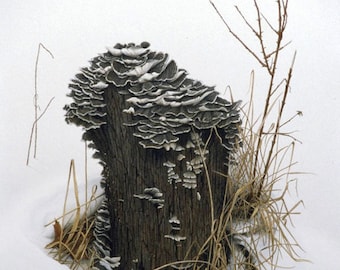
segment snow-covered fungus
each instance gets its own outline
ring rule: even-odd
[[[180,230],[180,223],[181,225],[179,218],[178,220],[177,216],[172,216],[169,220],[170,226],[171,224],[171,229],[176,231]]]
[[[105,256],[104,258],[100,258],[96,263],[96,266],[95,266],[90,269],[97,270],[111,270],[120,266],[120,257],[113,257]]]
[[[175,171],[176,164],[169,161],[168,161],[164,163],[163,162],[163,166],[167,168],[167,171],[168,181],[170,184],[177,183],[182,181],[178,174]]]
[[[186,237],[177,235],[173,235],[171,234],[169,235],[165,235],[164,237],[172,240],[178,242],[186,240]]]
[[[195,173],[190,171],[188,171],[183,174],[183,186],[189,189],[193,189],[197,187],[197,177]]]
[[[199,81],[188,78],[186,70],[178,68],[175,62],[169,58],[167,53],[150,51],[148,42],[142,42],[139,46],[133,43],[125,44],[117,44],[113,47],[108,47],[106,53],[101,54],[90,61],[90,67],[84,68],[75,77],[69,86],[71,90],[70,96],[74,100],[72,104],[65,106],[67,121],[83,126],[86,130],[99,128],[106,123],[106,105],[103,98],[103,93],[109,85],[114,85],[113,89],[125,96],[126,108],[122,108],[122,113],[128,113],[133,116],[131,121],[124,124],[135,127],[134,135],[140,139],[139,143],[146,148],[151,148],[181,151],[184,147],[188,147],[193,144],[190,141],[185,145],[178,144],[181,135],[190,133],[192,129],[203,130],[218,128],[221,132],[222,144],[226,149],[231,150],[238,139],[238,131],[237,126],[240,122],[238,110],[239,102],[230,102],[220,97],[213,87],[205,86]]]
[[[95,224],[93,234],[94,240],[92,243],[93,247],[96,252],[96,255],[94,267],[91,269],[98,270],[110,270],[119,267],[120,263],[120,257],[110,257],[111,251],[111,246],[112,242],[110,238],[110,234],[111,226],[109,210],[108,209],[107,198],[104,199],[97,211],[96,214]]]
[[[85,130],[100,128],[100,126],[106,123],[105,118],[106,115],[104,99],[103,97],[104,89],[108,87],[108,83],[102,78],[102,74],[97,73],[90,67],[81,69],[81,73],[77,74],[69,86],[72,91],[68,96],[72,97],[74,102],[72,104],[65,106],[66,111],[67,109],[66,120],[68,122],[72,122],[78,125],[83,126]]]
[[[154,187],[150,188],[145,188],[142,194],[135,194],[133,195],[134,197],[142,200],[146,200],[150,202],[158,208],[158,209],[163,208],[165,199],[162,199],[163,195],[158,188]]]
[[[169,223],[171,227],[171,229],[170,234],[165,235],[164,237],[172,240],[176,242],[178,242],[186,240],[186,237],[184,236],[180,236],[179,234],[180,228],[181,230],[180,225],[181,225],[180,220],[176,217],[178,216],[173,216],[169,219]]]

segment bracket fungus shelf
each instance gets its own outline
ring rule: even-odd
[[[120,257],[120,269],[149,269],[171,261],[183,259],[186,255],[194,256],[195,250],[187,252],[192,243],[202,243],[209,234],[209,220],[201,219],[200,215],[209,216],[209,203],[206,172],[211,176],[214,193],[215,212],[221,211],[219,206],[223,197],[226,180],[220,175],[227,172],[227,164],[233,150],[239,142],[238,129],[240,124],[239,109],[240,102],[230,102],[221,97],[214,87],[206,86],[199,81],[190,78],[185,70],[177,67],[176,63],[166,53],[152,51],[148,42],[138,44],[117,44],[92,59],[89,66],[81,69],[69,85],[72,103],[65,106],[67,122],[83,127],[84,131],[83,139],[89,141],[102,165],[108,212],[105,216],[110,225],[110,230],[106,235],[112,240],[107,244],[112,258]],[[175,216],[181,220],[181,232],[186,236],[181,238],[181,248],[167,241],[168,221]],[[209,172],[204,171],[204,165],[209,168]],[[145,204],[145,200],[152,203]]]

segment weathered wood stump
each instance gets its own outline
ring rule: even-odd
[[[120,257],[120,269],[151,269],[174,261],[196,258],[200,249],[211,233],[212,217],[219,215],[224,199],[228,158],[238,139],[238,127],[240,123],[237,103],[227,101],[221,98],[215,90],[187,77],[186,71],[177,67],[174,61],[170,60],[167,54],[150,51],[148,43],[144,42],[140,45],[130,44],[124,45],[118,44],[90,61],[91,65],[82,69],[70,85],[73,102],[65,107],[67,121],[84,127],[84,139],[92,142],[91,146],[97,150],[95,155],[102,161],[108,212],[104,211],[101,220],[106,220],[105,226],[98,223],[97,244],[103,257]],[[110,269],[99,265],[97,269]],[[209,189],[211,183],[211,194]]]

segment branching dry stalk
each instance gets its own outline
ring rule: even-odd
[[[54,97],[52,97],[43,111],[39,116],[38,112],[40,108],[40,107],[38,103],[38,65],[40,57],[40,52],[42,47],[49,55],[50,55],[53,60],[55,58],[54,57],[50,50],[45,47],[42,43],[39,43],[38,50],[36,58],[35,66],[35,70],[34,91],[34,121],[32,125],[31,133],[30,134],[29,145],[27,155],[26,164],[28,167],[29,163],[32,143],[34,138],[34,146],[33,157],[36,158],[37,154],[38,129],[38,122],[43,116],[46,112],[50,105],[54,99]]]
[[[278,98],[274,95],[282,84],[275,85],[279,56],[282,49],[288,45],[282,45],[284,34],[286,27],[288,18],[288,14],[287,10],[288,6],[288,0],[280,0],[276,1],[278,14],[277,18],[278,20],[276,28],[262,13],[258,1],[253,0],[256,14],[257,25],[253,26],[238,7],[235,7],[237,12],[247,26],[255,36],[258,41],[261,53],[259,54],[252,49],[247,44],[231,27],[219,11],[214,3],[210,0],[210,2],[217,13],[224,23],[228,30],[241,45],[258,61],[260,65],[266,69],[269,76],[269,83],[264,107],[258,133],[255,149],[255,164],[253,174],[253,178],[255,178],[256,172],[256,166],[259,161],[261,147],[262,143],[263,135],[268,134],[265,130],[268,118],[271,111],[271,108],[276,102],[272,100]],[[277,142],[277,137],[281,124],[281,119],[290,85],[295,57],[297,53],[294,53],[293,61],[288,73],[287,78],[283,80],[284,84],[283,96],[280,109],[276,123],[276,125],[270,149],[267,156],[267,161],[271,160],[273,152]],[[263,21],[267,24],[276,37],[276,48],[272,51],[268,51],[269,46],[265,43],[263,35]],[[253,196],[258,196],[261,192],[263,185],[264,179],[268,173],[269,167],[265,166],[261,182],[255,195]]]
[[[267,160],[264,171],[262,179],[260,182],[260,185],[258,190],[257,197],[261,194],[264,181],[264,177],[267,175],[270,168],[270,161],[272,158],[273,153],[276,146],[279,134],[280,134],[281,122],[288,93],[290,87],[290,83],[292,76],[293,67],[295,59],[296,54],[294,54],[294,56],[293,61],[288,73],[287,78],[286,80],[285,78],[285,84],[283,92],[283,97],[280,104],[279,111],[275,125],[275,129],[273,135],[271,143],[271,146],[267,156]],[[259,132],[259,137],[261,136],[265,136],[264,128],[264,124],[263,124]],[[260,138],[257,143],[257,147],[256,151],[259,151],[260,145]],[[264,114],[268,115],[269,113],[268,111],[264,111]],[[269,92],[270,94],[272,93],[271,88]],[[262,119],[263,122],[266,119]],[[267,101],[270,102],[270,100]]]

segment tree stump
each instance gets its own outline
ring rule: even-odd
[[[173,262],[205,256],[203,251],[199,254],[201,248],[211,233],[212,220],[220,214],[225,196],[227,166],[230,155],[238,141],[238,129],[240,122],[238,107],[240,102],[230,102],[220,97],[213,87],[209,87],[187,77],[187,71],[178,68],[175,62],[164,53],[150,51],[148,43],[144,42],[139,45],[132,44],[118,44],[91,60],[89,67],[83,68],[70,85],[73,102],[65,106],[67,122],[79,125],[84,128],[84,139],[92,142],[91,146],[96,150],[95,156],[102,161],[107,210],[100,219],[106,221],[105,229],[97,228],[97,242],[104,261],[114,257],[120,257],[120,269],[151,269]],[[110,269],[103,266],[97,269]],[[111,264],[111,268],[118,264]]]

